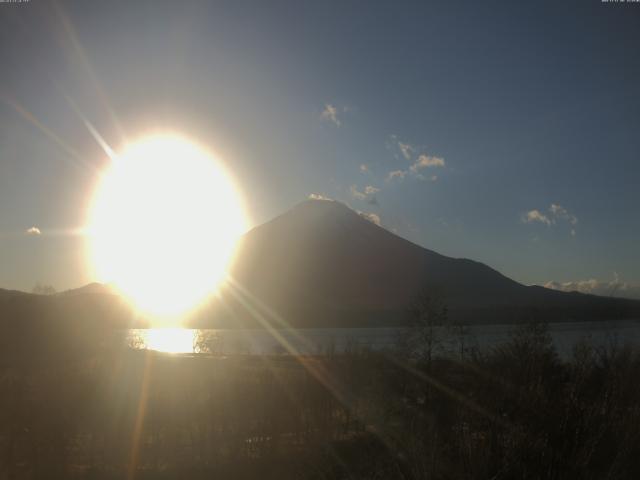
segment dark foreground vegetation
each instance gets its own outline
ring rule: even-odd
[[[5,327],[0,343],[0,478],[157,479],[251,478],[270,479],[377,479],[640,478],[640,353],[617,347],[598,349],[578,344],[571,360],[561,361],[553,350],[545,325],[536,322],[517,328],[510,342],[483,353],[460,348],[455,358],[439,358],[426,349],[379,353],[357,350],[322,357],[264,356],[172,356],[124,349],[113,332],[68,325],[68,329],[39,329],[37,335],[24,326]],[[419,331],[420,345],[434,343],[427,329]]]

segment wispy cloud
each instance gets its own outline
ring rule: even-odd
[[[411,162],[407,169],[397,169],[389,172],[386,178],[387,181],[398,180],[403,180],[408,174],[418,179],[423,180],[429,179],[433,181],[437,180],[437,175],[424,175],[423,170],[430,168],[441,168],[445,167],[445,160],[441,157],[430,155],[424,152],[422,148],[402,141],[395,135],[391,135],[387,144],[387,148],[395,151],[396,158],[400,160],[403,158]]]
[[[34,226],[31,227],[25,230],[25,232],[24,232],[26,235],[35,236],[41,235],[41,231],[38,227]]]
[[[341,121],[339,118],[338,108],[331,104],[325,104],[324,109],[321,114],[321,119],[332,123],[339,127],[341,126]]]
[[[421,154],[417,159],[413,165],[411,165],[410,170],[414,173],[418,173],[422,169],[433,167],[444,167],[445,163],[444,159],[440,157],[430,156],[425,154]]]
[[[380,216],[374,213],[370,213],[359,211],[357,211],[357,213],[367,220],[377,225],[378,226],[382,227]]]
[[[424,175],[421,171],[422,169],[432,167],[444,167],[445,164],[443,159],[438,157],[431,157],[423,154],[414,164],[410,166],[408,170],[396,170],[389,172],[386,178],[386,181],[391,181],[395,179],[402,180],[409,174],[418,179],[423,180],[428,179],[435,182],[439,177],[436,175]]]
[[[360,192],[357,188],[356,185],[351,185],[350,188],[350,192],[353,197],[360,200],[365,200],[366,196],[364,192]]]
[[[569,212],[563,207],[557,204],[550,204],[549,211],[553,214],[555,218],[564,220],[568,221],[572,225],[577,225],[578,221],[577,217]]]
[[[561,205],[552,203],[544,213],[537,209],[531,210],[522,214],[521,219],[523,223],[533,223],[538,222],[550,226],[562,223],[570,225],[570,234],[574,237],[576,233],[575,227],[578,222],[578,218]]]
[[[403,180],[408,173],[408,171],[402,170],[396,170],[388,173],[387,178],[386,176],[386,181],[401,180],[399,181]]]
[[[410,160],[413,152],[415,150],[413,146],[407,143],[402,142],[398,141],[397,145],[405,159]]]
[[[370,172],[369,168],[366,164],[362,164],[359,166],[359,170],[363,173],[368,173]]]
[[[640,298],[640,285],[628,283],[620,279],[618,274],[614,272],[612,280],[606,280],[590,279],[562,282],[554,281],[550,281],[544,284],[544,287],[556,290],[565,291],[569,292],[573,291],[590,294],[605,296],[633,298]]]
[[[349,190],[352,197],[359,200],[366,201],[371,204],[377,205],[377,200],[375,195],[380,191],[380,189],[371,185],[366,186],[363,191],[359,190],[356,185],[351,185]]]
[[[413,145],[407,142],[400,140],[398,136],[394,134],[391,134],[386,142],[386,148],[391,151],[394,155],[396,159],[400,160],[404,159],[410,161],[415,153],[417,148]]]
[[[526,212],[522,217],[522,221],[525,223],[530,223],[539,222],[544,224],[550,226],[552,222],[547,216],[536,209]]]
[[[321,194],[313,193],[312,193],[308,195],[308,199],[312,200],[327,201],[334,201],[334,200]]]

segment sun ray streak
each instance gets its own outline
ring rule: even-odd
[[[71,42],[81,58],[83,64],[87,70],[97,92],[99,97],[111,120],[116,126],[116,128],[121,138],[125,138],[123,131],[114,113],[106,100],[106,96],[93,73],[74,32],[73,28],[68,19],[60,10],[59,6],[54,5],[57,9],[62,23]],[[73,100],[66,92],[61,83],[54,76],[51,72],[46,72],[45,75],[63,97],[83,123],[89,132],[111,160],[115,160],[116,156],[113,150],[89,120],[81,111],[77,105]],[[14,105],[8,102],[26,118],[33,123],[33,115],[25,110],[26,114]],[[30,29],[22,23],[22,27],[26,34],[31,34]],[[42,61],[42,57],[38,54],[38,59]],[[68,150],[69,146],[62,146]],[[49,133],[55,135],[49,129]],[[40,123],[39,128],[44,126]]]
[[[71,147],[60,137],[43,123],[31,112],[17,102],[4,95],[1,97],[2,101],[11,107],[26,120],[42,132],[47,137],[73,158],[76,162],[70,162],[75,168],[86,168],[95,171],[95,167],[84,161],[77,151]]]
[[[91,134],[98,144],[112,161],[115,161],[117,157],[115,153],[99,133],[91,123],[87,119],[83,118],[83,121],[85,126]]]
[[[54,3],[54,9],[66,32],[72,47],[84,68],[90,80],[98,98],[102,105],[105,109],[121,141],[126,143],[126,136],[119,120],[115,112],[111,106],[107,96],[90,63],[79,40],[75,29],[71,22],[70,18],[63,12],[61,7],[56,3]]]
[[[228,281],[231,293],[252,316],[289,352],[299,364],[335,398],[337,402],[364,424],[368,426],[368,419],[359,414],[355,400],[346,387],[336,380],[322,362],[301,354],[272,326],[268,318],[249,303],[254,302],[270,316],[275,316],[278,323],[285,326],[290,325],[286,321],[229,276]],[[391,449],[394,435],[379,425],[375,425],[371,431],[387,448]]]
[[[430,385],[459,403],[473,411],[503,426],[507,426],[504,420],[489,411],[469,398],[452,388],[444,384],[435,378],[416,368],[405,362],[403,362],[393,355],[387,355],[388,360],[392,363],[401,368]]]
[[[334,396],[339,403],[348,408],[353,406],[351,401],[345,393],[346,390],[333,378],[328,370],[319,362],[314,360],[308,356],[301,354],[271,323],[268,318],[257,309],[251,305],[250,301],[256,298],[247,292],[243,294],[240,289],[229,289],[236,298],[247,310],[285,349],[289,353],[318,381]],[[236,282],[229,284],[235,287],[240,285]],[[279,319],[280,323],[285,320]]]
[[[114,151],[104,139],[102,136],[88,119],[81,111],[75,102],[60,88],[63,96],[72,109],[80,119],[89,132],[97,143],[111,160],[114,161],[117,157]]]
[[[127,479],[134,480],[139,458],[140,450],[140,446],[149,395],[149,388],[153,358],[153,352],[145,352],[145,361],[143,369],[143,375],[140,390],[137,412],[132,430],[131,445],[131,450],[127,470]]]
[[[111,160],[116,158],[114,151],[108,144],[93,125],[81,111],[77,105],[65,91],[60,82],[55,79],[51,72],[46,72],[45,75],[54,86],[62,95],[74,112],[80,119],[89,132]],[[86,162],[82,161],[79,154],[58,136],[41,122],[30,112],[25,108],[5,95],[3,95],[3,101],[12,107],[24,118],[42,131],[48,137],[60,146],[82,164],[86,164]],[[103,102],[103,106],[108,110],[108,113],[112,120],[116,117]],[[25,32],[30,33],[27,27],[23,25]],[[122,128],[118,125],[119,132]]]
[[[280,328],[286,328],[295,337],[297,342],[302,345],[310,352],[313,347],[313,345],[308,338],[300,334],[297,329],[293,328],[288,321],[258,298],[253,295],[229,274],[227,274],[227,282],[232,286],[237,289],[261,309],[270,317],[276,321]]]
[[[331,393],[338,402],[355,413],[357,411],[347,393],[347,389],[333,378],[329,371],[319,362],[315,362],[310,358],[299,353],[273,326],[267,317],[249,303],[254,302],[270,316],[274,316],[278,324],[285,326],[290,325],[286,321],[249,292],[236,281],[229,277],[229,285],[235,288],[231,289],[234,295],[255,319],[269,331],[274,337],[305,369]],[[502,426],[507,426],[506,422],[501,418],[454,389],[444,384],[440,381],[391,355],[386,355],[387,359],[393,364],[407,371],[469,409]],[[385,445],[389,445],[389,435],[382,431],[376,431],[375,433]]]

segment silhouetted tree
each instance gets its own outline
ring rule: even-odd
[[[413,356],[419,361],[424,362],[430,366],[434,355],[441,344],[443,333],[443,329],[446,325],[448,320],[448,312],[444,297],[440,290],[434,289],[432,290],[426,290],[417,295],[410,306],[411,319],[406,344],[409,354]]]

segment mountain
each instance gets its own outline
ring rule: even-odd
[[[28,293],[16,290],[0,289],[0,301],[17,296],[22,296],[29,295]]]
[[[269,307],[294,326],[361,326],[402,324],[408,320],[408,308],[420,292],[434,292],[445,300],[453,319],[474,322],[503,322],[520,321],[540,313],[550,320],[562,320],[640,316],[640,302],[623,299],[614,299],[519,284],[486,265],[472,260],[447,257],[408,241],[373,223],[340,202],[324,200],[307,200],[284,214],[248,232],[242,240],[231,275],[246,297]],[[228,292],[222,297],[232,313],[228,316],[230,324],[241,318],[250,323],[248,312],[235,297]],[[213,308],[216,317],[220,317],[221,308]],[[206,322],[207,314],[199,319]]]
[[[230,282],[189,320],[192,326],[217,328],[262,327],[261,315],[276,326],[313,327],[395,326],[406,324],[409,319],[409,308],[417,295],[427,292],[438,296],[446,303],[451,319],[472,323],[516,323],[536,316],[551,321],[640,318],[640,301],[566,292],[519,284],[486,265],[469,259],[447,257],[408,241],[375,224],[340,202],[324,200],[308,200],[270,221],[251,230],[241,239],[235,261],[230,269]],[[40,319],[47,322],[88,321],[120,327],[142,326],[141,321],[123,299],[114,294],[110,286],[93,283],[77,289],[46,296],[0,289],[0,320]]]
[[[124,299],[110,292],[108,287],[95,283],[77,289],[50,295],[41,295],[11,290],[0,290],[0,322],[40,322],[57,325],[79,322],[108,325],[120,328],[127,328],[141,323]]]
[[[92,294],[105,295],[112,295],[116,292],[114,288],[109,284],[102,284],[97,282],[93,282],[88,284],[81,287],[64,291],[55,295],[62,296],[71,296]]]

